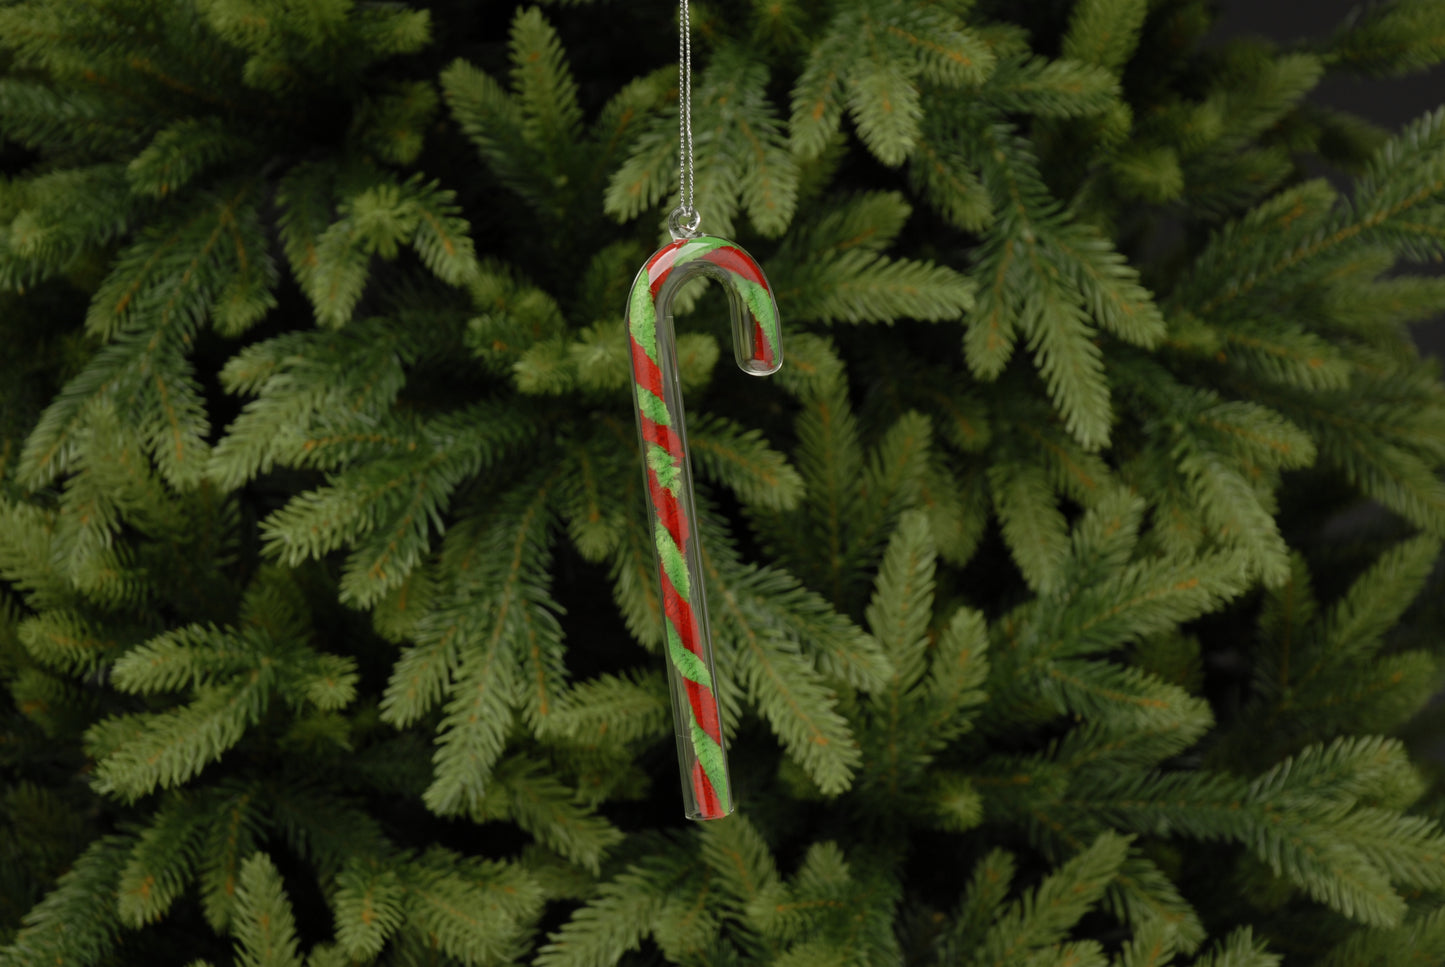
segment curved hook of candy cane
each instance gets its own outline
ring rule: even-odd
[[[783,361],[777,305],[759,265],[739,247],[721,237],[701,236],[679,239],[655,252],[639,273],[630,292],[627,317],[633,385],[661,583],[670,685],[686,813],[690,819],[716,819],[728,815],[734,807],[715,687],[716,674],[703,587],[690,462],[688,457],[671,304],[682,284],[699,274],[721,281],[730,299],[736,361],[743,371],[756,376],[775,373]]]

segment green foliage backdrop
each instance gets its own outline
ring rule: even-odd
[[[787,364],[773,381],[747,380],[725,363],[726,308],[718,293],[688,292],[680,350],[738,815],[699,826],[681,821],[656,580],[627,385],[623,301],[677,194],[676,15],[668,2],[382,3],[341,0],[2,0],[0,36],[0,965],[777,965],[1384,967],[1445,961],[1445,787],[1423,750],[1440,729],[1441,538],[1445,538],[1445,383],[1413,349],[1406,326],[1445,310],[1445,280],[1411,268],[1445,254],[1445,108],[1394,134],[1307,100],[1327,73],[1397,75],[1445,60],[1445,2],[1397,0],[1307,44],[1205,43],[1211,5],[1199,0],[735,0],[696,7],[698,200],[709,232],[734,236],[764,263],[785,322]]]

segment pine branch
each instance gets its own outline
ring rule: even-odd
[[[724,822],[706,824],[699,828],[701,856],[737,907],[744,908],[760,896],[767,894],[777,883],[779,876],[771,851],[756,827],[743,816],[735,816]]]
[[[1032,587],[1043,591],[1052,587],[1056,582],[1060,560],[1065,553],[1068,541],[1065,519],[1058,508],[1057,499],[1044,474],[1038,467],[1021,464],[998,463],[990,467],[988,475],[993,504],[1006,542],[1017,566]]]
[[[13,539],[0,544],[0,574],[24,595],[25,602],[38,611],[66,606],[72,602],[73,589],[68,578],[52,554],[54,538],[55,515],[29,503],[15,502],[0,496],[0,524]]]
[[[663,609],[657,575],[656,549],[642,513],[645,499],[641,478],[635,473],[623,476],[623,505],[636,509],[625,521],[621,539],[612,557],[610,572],[614,598],[632,637],[647,647],[657,649],[664,641]]]
[[[793,280],[792,285],[800,290],[789,306],[801,320],[828,322],[892,322],[906,318],[943,321],[953,321],[973,306],[973,288],[952,269],[927,263],[887,259],[855,251],[830,262],[812,263],[816,276],[806,287]]]
[[[355,126],[356,140],[365,150],[390,163],[403,166],[415,163],[422,151],[427,130],[433,125],[439,106],[439,98],[432,81],[398,81],[382,85],[380,92],[360,98],[355,110]]]
[[[934,595],[935,554],[924,514],[911,512],[903,516],[884,555],[867,615],[870,626],[896,671],[886,685],[875,693],[861,738],[865,754],[865,781],[884,795],[887,809],[895,809],[936,753],[972,726],[970,710],[986,698],[978,688],[987,676],[987,633],[980,615],[967,609],[958,609],[939,638],[931,662],[926,663]],[[981,817],[978,798],[967,781],[943,782],[933,795],[949,829],[971,828]]]
[[[924,635],[931,622],[934,586],[935,554],[928,532],[926,519],[918,512],[903,515],[889,543],[880,566],[874,592],[867,611],[867,624],[895,669],[889,691],[891,695],[911,688],[923,674],[927,641]]]
[[[1116,104],[1120,94],[1118,83],[1107,67],[1075,59],[1048,60],[1034,57],[1001,61],[984,86],[984,90],[998,107],[1010,112],[1025,113],[1044,118],[1073,118],[1100,114]],[[1076,8],[1075,19],[1080,15]]]
[[[621,459],[617,453],[602,447],[600,438],[593,436],[573,447],[571,452],[572,468],[564,477],[561,512],[566,521],[570,540],[585,559],[600,563],[613,555],[623,538],[625,527],[625,516],[609,497],[611,480],[622,473]],[[696,453],[694,433],[692,453]]]
[[[1324,967],[1340,967],[1347,964],[1368,964],[1390,967],[1404,964],[1413,959],[1427,959],[1440,956],[1445,950],[1445,915],[1438,910],[1432,913],[1413,915],[1400,925],[1392,928],[1362,928],[1355,931],[1343,942],[1337,944],[1319,961]]]
[[[0,81],[0,116],[4,116],[8,138],[31,148],[49,145],[90,152],[125,152],[139,148],[147,129],[136,104],[121,102],[93,90],[61,89],[37,80],[8,77]]]
[[[124,167],[118,164],[99,164],[37,175],[19,183],[18,190],[7,185],[4,230],[0,234],[0,285],[11,290],[29,288],[73,266],[84,254],[115,239],[127,229],[141,204],[127,191]],[[6,101],[19,97],[28,100],[35,95],[26,88],[17,89],[8,79],[6,86],[0,86],[0,111],[8,114]]]
[[[1063,43],[1063,57],[1100,66],[1117,74],[1131,58],[1135,50],[1148,7],[1144,0],[1086,0],[1075,5]]]
[[[806,497],[803,510],[810,536],[826,553],[825,559],[834,567],[841,563],[845,549],[845,528],[856,510],[857,496],[846,483],[862,475],[863,455],[858,437],[858,427],[844,386],[836,384],[804,410],[798,419],[796,430],[798,441],[798,468],[803,479]],[[814,576],[814,571],[797,560],[790,560],[793,567],[807,579]]]
[[[797,505],[803,491],[803,480],[782,455],[770,447],[757,430],[746,430],[734,421],[704,414],[691,420],[689,427],[689,452],[702,474],[713,477],[733,489],[747,504],[774,511],[792,510]]]
[[[1318,900],[1361,923],[1390,926],[1401,922],[1406,904],[1391,885],[1387,856],[1378,852],[1377,834],[1388,828],[1394,836],[1440,838],[1438,827],[1419,823],[1396,812],[1356,808],[1359,791],[1394,765],[1376,743],[1354,744],[1345,739],[1327,747],[1316,746],[1249,783],[1219,774],[1158,776],[1130,784],[1128,806],[1111,791],[1098,800],[1101,814],[1139,831],[1157,833],[1166,828],[1178,834],[1208,839],[1234,839],[1248,846],[1280,876],[1284,876]],[[1396,868],[1406,881],[1439,872]],[[1076,793],[1092,796],[1110,785],[1106,782]]]
[[[147,448],[167,482],[176,485],[194,484],[205,471],[209,425],[187,356],[197,330],[208,310],[216,309],[219,319],[242,325],[256,320],[251,309],[229,317],[218,308],[221,301],[241,292],[240,301],[264,311],[269,305],[264,272],[248,281],[238,281],[247,271],[240,233],[232,240],[229,231],[251,232],[254,215],[244,214],[249,187],[243,187],[226,201],[210,200],[176,234],[158,233],[133,245],[98,291],[90,324],[116,339],[98,353],[48,409],[27,441],[18,472],[34,486],[41,486],[72,468],[78,452],[72,438],[86,427],[97,407],[112,400],[137,407],[137,424]],[[185,237],[198,251],[180,244]]]
[[[924,477],[928,469],[933,432],[929,420],[918,412],[910,411],[902,415],[884,434],[870,455],[858,488],[858,510],[853,517],[845,570],[869,566],[876,560],[883,537],[905,510],[917,503]]]
[[[994,53],[950,11],[904,0],[876,0],[843,5],[814,46],[792,95],[792,146],[805,158],[816,157],[837,130],[845,103],[865,145],[884,164],[895,166],[906,160],[918,137],[921,114],[919,80],[956,86],[979,84],[994,68]]]
[[[1073,715],[1103,723],[1106,728],[1119,731],[1169,732],[1183,728],[1188,721],[1210,716],[1208,703],[1187,693],[1183,689],[1131,668],[1122,668],[1111,663],[1096,661],[1056,661],[1043,668],[1038,686],[1043,699],[1053,705],[1056,715]]]
[[[1152,346],[1163,334],[1163,321],[1131,268],[1104,241],[1087,228],[1071,224],[1042,183],[1031,148],[992,113],[974,109],[957,116],[960,132],[953,134],[980,172],[998,217],[979,252],[972,277],[979,287],[978,300],[964,343],[969,366],[978,377],[989,379],[998,376],[1009,358],[1017,333],[1025,336],[1053,400],[1069,430],[1085,447],[1095,449],[1107,442],[1112,420],[1109,389],[1103,377],[1103,354],[1095,339],[1095,321],[1129,341]]]
[[[73,609],[55,608],[21,621],[17,630],[17,638],[35,660],[56,669],[81,674],[91,673],[97,670],[126,644],[117,636],[109,635],[94,622],[94,617]]]
[[[99,761],[95,773],[96,789],[133,801],[159,788],[173,788],[195,776],[242,740],[246,730],[258,722],[268,706],[274,675],[262,664],[253,666],[254,679],[197,689],[196,697],[190,704],[162,713],[145,713],[107,719],[93,728],[87,738],[93,753]]]
[[[963,567],[973,558],[980,545],[989,516],[989,509],[982,472],[974,471],[955,481],[949,460],[936,450],[919,490],[917,505],[929,515],[931,527],[940,556],[954,566]]]
[[[602,859],[624,836],[602,817],[581,807],[574,792],[545,772],[539,764],[514,756],[500,764],[496,770],[494,782],[474,819],[510,819],[544,845],[595,875],[600,872]]]
[[[675,889],[664,903],[653,924],[652,938],[665,957],[674,962],[683,961],[703,955],[708,946],[714,944],[721,929],[721,912],[717,909],[719,900],[716,878],[707,870]]]
[[[1175,884],[1156,863],[1145,857],[1137,846],[1132,847],[1107,893],[1105,903],[1119,918],[1135,927],[1135,949],[1144,957],[1158,949],[1161,956],[1170,957],[1175,950],[1193,954],[1208,935],[1198,913],[1182,895]]]
[[[798,192],[798,163],[787,149],[784,132],[765,94],[769,79],[767,67],[750,57],[743,47],[728,47],[718,50],[696,84],[693,125],[699,149],[695,173],[697,195],[709,199],[707,217],[710,233],[732,235],[734,215],[741,207],[757,230],[767,236],[782,235],[792,220]],[[604,205],[608,214],[625,221],[653,207],[672,190],[677,170],[676,121],[674,116],[654,116],[633,144],[629,157],[610,178]]]
[[[312,238],[303,235],[287,246],[289,250],[298,250],[304,271],[297,273],[322,325],[338,329],[350,321],[369,279],[371,256],[394,259],[402,242],[411,245],[428,268],[441,279],[455,286],[467,282],[480,270],[466,224],[452,203],[453,194],[417,175],[403,183],[377,170],[354,174],[355,183],[340,199],[335,209],[338,217]]]
[[[320,881],[328,882],[339,873],[353,857],[371,858],[388,855],[392,847],[378,820],[365,810],[358,798],[341,792],[329,785],[320,784],[312,772],[303,772],[299,775],[287,775],[283,781],[267,781],[261,793],[269,810],[271,823],[290,849],[314,867]]]
[[[987,700],[987,693],[981,689],[988,677],[990,668],[987,653],[989,641],[982,615],[975,611],[961,608],[954,613],[938,642],[928,674],[927,685],[931,708],[926,734],[929,745],[940,746],[971,729],[979,707]]]
[[[1129,840],[1113,834],[1102,834],[1087,848],[1044,879],[1036,889],[1008,906],[984,935],[978,950],[968,963],[999,967],[1022,955],[1044,950],[1062,940],[1066,933],[1101,897],[1124,860]]]
[[[1418,368],[1389,374],[1358,373],[1347,393],[1318,394],[1310,399],[1291,392],[1257,389],[1253,395],[1294,421],[1316,441],[1321,463],[1333,467],[1362,492],[1434,534],[1445,532],[1445,491],[1434,473],[1433,441],[1445,408],[1438,391],[1421,382]],[[1337,403],[1349,398],[1353,409],[1337,409]],[[1361,399],[1370,399],[1374,405],[1360,407]]]
[[[1363,246],[1386,238],[1393,220],[1437,199],[1445,189],[1434,186],[1441,163],[1438,156],[1445,126],[1445,114],[1438,112],[1424,117],[1382,148],[1358,188],[1353,205],[1334,214],[1326,223],[1306,219],[1273,244],[1282,254],[1271,257],[1264,265],[1253,265],[1242,271],[1244,263],[1235,260],[1248,257],[1248,248],[1230,253],[1236,278],[1210,298],[1202,299],[1198,314],[1207,318],[1239,299],[1259,300],[1275,293],[1291,282],[1298,283],[1338,264],[1338,260]],[[1280,208],[1280,201],[1263,204],[1254,216],[1256,222]],[[1191,286],[1178,294],[1195,291]]]
[[[716,632],[727,649],[719,663],[735,670],[733,674],[750,701],[767,720],[789,753],[827,795],[845,791],[860,758],[847,721],[836,709],[836,695],[801,652],[797,644],[758,621],[746,606],[744,596],[750,589],[747,576],[727,567],[726,558],[719,558],[716,543],[703,549],[703,570]]]
[[[491,769],[501,756],[516,707],[520,706],[534,731],[559,703],[566,680],[560,664],[561,630],[555,616],[561,609],[550,597],[550,501],[557,482],[555,475],[533,476],[503,498],[501,511],[481,534],[465,535],[459,545],[453,529],[443,563],[462,570],[450,604],[432,613],[418,630],[424,693],[401,692],[401,679],[395,675],[390,686],[392,719],[419,708],[418,698],[433,695],[442,670],[436,659],[455,649],[456,656],[433,760],[436,775],[424,798],[429,808],[443,815],[479,808]],[[485,549],[471,574],[455,555],[458,547],[468,557]]]
[[[388,939],[400,929],[405,919],[405,886],[395,870],[382,863],[357,859],[352,861],[337,879],[332,905],[338,946],[349,956],[358,959],[374,957],[382,951]]]
[[[1405,611],[1420,593],[1431,574],[1443,544],[1438,538],[1423,536],[1400,544],[1388,551],[1352,584],[1348,592],[1323,619],[1333,658],[1372,652],[1389,629],[1397,624]],[[1307,679],[1313,670],[1304,673]]]
[[[173,793],[158,811],[150,825],[141,831],[116,884],[118,914],[122,922],[131,927],[139,927],[160,920],[189,885],[197,866],[199,842],[206,816],[204,804]]]
[[[255,853],[243,864],[237,887],[237,906],[233,929],[237,942],[238,962],[246,967],[301,967],[294,916],[280,876],[269,856],[263,853]]]
[[[415,567],[430,544],[432,527],[439,527],[452,493],[466,479],[497,460],[523,437],[525,424],[494,406],[483,404],[433,419],[418,427],[395,427],[395,435],[383,433],[380,441],[390,454],[328,476],[328,485],[302,495],[269,517],[262,527],[268,552],[290,566],[341,548],[351,548],[344,579],[346,597],[368,605],[393,588]]]
[[[1265,941],[1255,939],[1251,928],[1245,927],[1234,931],[1221,942],[1217,943],[1197,964],[1201,967],[1279,967],[1282,958],[1268,951]]]
[[[235,914],[235,897],[242,864],[257,846],[262,834],[262,822],[258,814],[258,793],[254,786],[225,784],[212,806],[213,811],[204,820],[205,833],[199,851],[198,875],[203,908],[207,920],[216,931],[226,930]]]
[[[482,783],[500,756],[513,718],[513,695],[519,684],[517,670],[506,654],[498,632],[505,626],[489,621],[490,601],[482,608],[439,613],[440,622],[445,621],[446,630],[440,633],[430,627],[423,630],[424,640],[442,641],[454,636],[481,642],[465,648],[447,690],[449,696],[433,759],[436,777],[428,790],[427,805],[442,814],[464,811],[478,805]]]
[[[596,894],[559,929],[551,934],[536,961],[537,967],[608,967],[617,963],[627,951],[635,950],[651,932],[670,892],[692,872],[693,861],[681,860],[674,850],[670,856],[660,853],[635,859],[625,871],[600,885]]]
[[[1221,745],[1221,750],[1235,749],[1239,760],[1266,761],[1263,757],[1297,750],[1304,735],[1343,734],[1363,727],[1373,731],[1389,731],[1419,711],[1428,699],[1438,660],[1421,652],[1381,654],[1385,629],[1392,627],[1419,594],[1440,552],[1438,539],[1419,537],[1391,548],[1323,615],[1318,614],[1304,562],[1296,559],[1291,581],[1271,593],[1258,625],[1262,649],[1255,667],[1254,697]],[[1271,741],[1260,743],[1260,734],[1272,735]]]
[[[512,24],[509,45],[512,64],[512,79],[522,116],[522,131],[529,142],[539,147],[573,140],[579,132],[581,121],[576,84],[567,67],[563,50],[555,31],[537,8],[519,11]]]
[[[0,963],[7,967],[17,967],[40,960],[94,964],[111,955],[116,946],[120,926],[113,905],[94,903],[97,896],[111,894],[133,843],[128,837],[111,835],[94,840],[61,877],[56,886],[29,914],[24,925],[12,942],[0,949]]]
[[[127,165],[126,172],[133,190],[141,194],[163,197],[183,188],[204,170],[244,152],[250,144],[228,129],[218,118],[198,119],[189,118],[170,125],[157,133],[148,146]]]
[[[631,742],[654,740],[667,734],[670,707],[666,684],[660,672],[654,669],[627,675],[608,675],[574,684],[567,700],[550,721],[549,727],[558,733],[575,739],[601,741],[604,734],[610,741]]]
[[[1369,9],[1363,17],[1355,18],[1347,30],[1341,30],[1322,49],[1327,64],[1370,76],[1396,76],[1426,69],[1445,59],[1445,17],[1438,5],[1427,0],[1407,0]]]
[[[676,74],[672,67],[663,67],[626,84],[604,105],[592,127],[592,136],[600,151],[599,169],[609,171],[615,167],[614,160],[622,155],[643,134],[644,128],[640,121],[659,109],[673,92]]]

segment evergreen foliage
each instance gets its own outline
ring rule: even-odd
[[[680,821],[659,591],[629,401],[624,296],[677,198],[676,8],[667,3],[434,4],[261,0],[4,0],[0,19],[0,967],[169,963],[267,965],[937,965],[941,967],[1401,967],[1445,959],[1445,779],[1439,765],[1445,442],[1445,381],[1413,348],[1407,326],[1445,311],[1445,285],[1416,267],[1445,257],[1445,107],[1392,135],[1307,99],[1326,75],[1401,75],[1445,60],[1445,3],[1389,0],[1309,43],[1213,42],[1206,0],[780,0],[695,7],[697,197],[709,232],[735,236],[765,265],[787,330],[785,368],[764,386],[729,371],[726,307],[703,287],[682,294],[679,348],[722,707],[740,813],[702,826]]]

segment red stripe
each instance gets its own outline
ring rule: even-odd
[[[686,240],[680,240],[658,250],[645,266],[649,278],[650,290],[654,300],[661,286],[672,270],[674,261],[679,250],[685,244]]]
[[[649,490],[656,518],[663,525],[679,548],[683,548],[689,535],[689,524],[678,500],[665,490],[660,484],[654,471],[649,467],[647,473]]]
[[[681,459],[681,446],[677,436],[670,427],[656,423],[644,413],[639,410],[639,417],[643,440],[660,446],[676,459]]]
[[[664,612],[677,631],[685,647],[700,658],[702,657],[699,643],[701,634],[696,617],[688,601],[679,594],[665,571],[661,575],[664,603]]]
[[[727,814],[702,766],[701,762],[695,761],[693,765],[691,777],[694,795],[699,813],[699,819],[717,819],[722,818]]]
[[[720,727],[717,704],[712,692],[697,683],[685,680],[686,691],[696,719],[701,728],[715,741],[721,743]]]
[[[630,341],[634,378],[637,383],[654,393],[660,399],[663,395],[663,380],[658,364],[648,357],[645,350],[634,337],[629,336]]]
[[[669,267],[678,250],[685,244],[687,239],[675,241],[660,248],[646,264],[645,268],[650,276],[656,266],[660,263],[664,263],[664,268]]]
[[[700,643],[701,633],[695,614],[686,600],[682,599],[666,574],[661,572],[661,581],[663,590],[664,612],[676,631],[684,647],[693,654],[702,657]],[[713,691],[693,681],[684,679],[685,689],[694,718],[705,733],[720,745],[722,741],[717,703]]]
[[[739,249],[728,246],[722,246],[700,257],[722,268],[727,272],[735,274],[768,290],[768,285],[760,267],[747,255]]]

